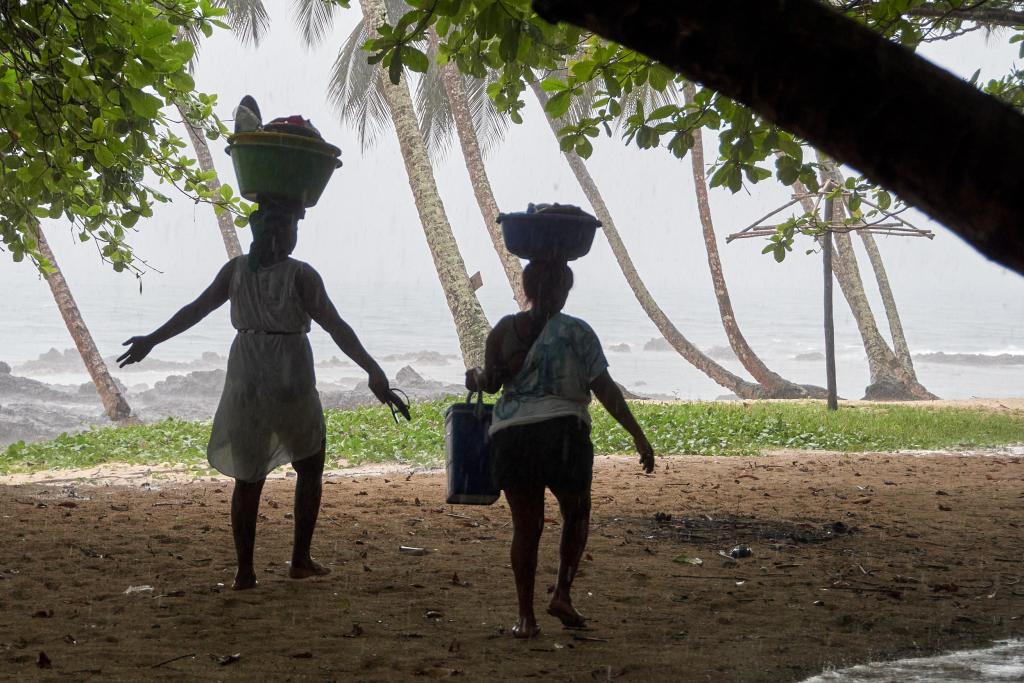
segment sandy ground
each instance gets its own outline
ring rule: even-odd
[[[755,458],[676,457],[660,459],[655,476],[642,476],[633,459],[600,457],[596,467],[591,541],[576,588],[577,605],[591,619],[588,631],[568,631],[543,613],[544,597],[556,569],[557,511],[551,503],[541,552],[538,603],[544,634],[530,642],[514,641],[508,630],[516,609],[507,552],[511,529],[503,500],[490,507],[445,506],[443,474],[391,471],[328,477],[315,554],[334,570],[330,577],[299,582],[285,578],[290,549],[292,481],[286,476],[267,483],[258,538],[259,589],[237,594],[225,588],[234,570],[228,519],[229,482],[121,476],[121,484],[87,485],[72,480],[0,484],[0,678],[60,680],[323,680],[388,681],[459,677],[463,680],[652,681],[675,680],[788,681],[856,663],[973,647],[1024,634],[1023,458],[1006,453],[982,455],[856,455],[781,453]],[[717,554],[747,543],[754,556],[734,562]],[[422,556],[399,552],[400,544],[428,549]]]

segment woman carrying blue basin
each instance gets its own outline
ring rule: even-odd
[[[645,472],[654,471],[654,451],[610,375],[598,336],[585,321],[562,313],[574,278],[566,261],[588,252],[597,221],[576,208],[555,206],[551,221],[545,220],[543,208],[526,213],[501,216],[507,244],[513,253],[532,259],[523,272],[523,289],[532,306],[529,310],[504,317],[494,328],[486,342],[485,366],[467,371],[466,386],[470,391],[503,392],[494,408],[491,430],[494,453],[494,477],[509,503],[513,524],[511,554],[520,614],[512,633],[519,638],[532,638],[540,633],[533,606],[538,547],[543,528],[545,488],[549,488],[558,501],[563,522],[557,580],[547,612],[568,627],[583,627],[586,621],[572,603],[570,592],[587,540],[590,519],[593,458],[588,407],[591,391],[611,414],[632,436]],[[568,226],[573,230],[589,220],[591,228],[582,231],[582,242],[570,244],[561,228]]]

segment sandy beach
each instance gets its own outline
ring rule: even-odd
[[[842,454],[787,452],[752,458],[673,457],[660,459],[655,476],[643,476],[631,457],[597,458],[591,540],[575,590],[578,607],[591,619],[587,631],[564,630],[538,606],[544,632],[536,641],[518,642],[510,636],[515,600],[508,559],[509,515],[503,500],[488,508],[444,505],[444,474],[396,468],[330,474],[314,553],[334,571],[329,577],[301,582],[287,579],[293,482],[284,469],[265,489],[257,547],[260,586],[252,592],[230,592],[233,559],[228,520],[230,482],[157,471],[134,473],[114,468],[87,484],[74,473],[53,473],[51,482],[6,479],[0,486],[1,543],[7,549],[0,563],[0,676],[16,679],[323,680],[388,681],[458,677],[464,680],[799,680],[828,668],[975,646],[1024,634],[1022,466],[1019,448],[968,454]],[[539,571],[538,600],[542,602],[555,571],[558,516],[550,500]],[[720,555],[743,543],[754,555],[737,561]],[[404,553],[402,545],[425,549],[423,556]]]

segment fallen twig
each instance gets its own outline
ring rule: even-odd
[[[750,579],[744,577],[736,576],[710,575],[702,575],[698,576],[694,575],[672,575],[673,578],[696,579],[715,579],[735,581],[746,581]]]
[[[159,668],[165,665],[184,659],[189,658],[193,658],[196,656],[195,653],[188,653],[190,654],[181,655],[161,662],[152,666],[151,668]]]
[[[858,586],[831,586],[821,589],[824,590],[848,590],[864,592],[873,592],[885,594],[896,599],[900,599],[902,596],[902,591],[900,590],[888,588],[877,588]]]

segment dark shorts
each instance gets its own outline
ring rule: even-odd
[[[503,490],[545,486],[556,492],[590,491],[591,486],[594,454],[589,425],[574,416],[554,418],[536,423],[507,427],[493,434],[494,476],[495,484]]]

